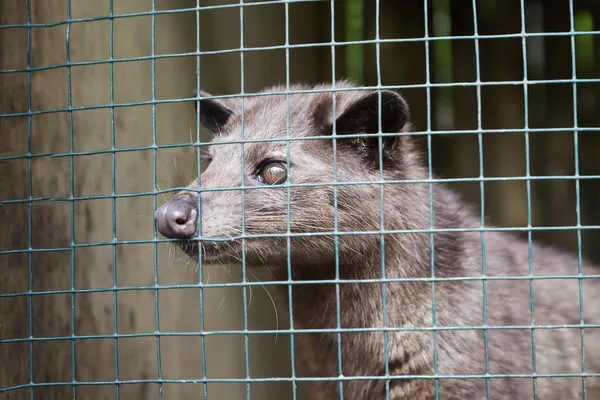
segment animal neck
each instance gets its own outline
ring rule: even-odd
[[[338,286],[339,290],[339,308],[343,326],[372,326],[383,313],[383,281],[390,280],[385,285],[389,297],[394,299],[393,307],[399,320],[409,319],[412,312],[425,315],[427,311],[423,309],[431,301],[431,283],[423,280],[432,277],[432,254],[436,278],[462,275],[460,259],[462,257],[464,233],[448,232],[448,228],[461,228],[463,215],[461,209],[454,206],[452,193],[435,192],[433,227],[442,231],[434,234],[432,250],[432,235],[426,231],[363,236],[359,239],[354,235],[339,235],[338,258],[333,251],[329,259],[321,259],[317,266],[305,259],[296,263],[292,260],[293,281],[299,282],[292,287],[293,313],[294,318],[300,326],[316,328],[334,328],[338,309]],[[421,225],[413,227],[426,230],[430,225],[428,215],[421,213]],[[278,281],[288,281],[287,269],[283,269],[274,276]],[[288,288],[284,284],[281,288],[285,299],[289,300]],[[390,229],[408,229],[399,221],[395,221],[401,228],[395,228],[392,223]],[[411,278],[419,281],[410,282]]]
[[[364,238],[373,241],[372,252],[368,254],[358,255],[344,250],[340,251],[338,261],[332,260],[316,265],[296,265],[292,262],[293,277],[292,292],[292,311],[294,320],[298,328],[331,329],[336,327],[337,313],[340,313],[342,327],[361,327],[378,326],[378,320],[383,316],[383,280],[408,278],[409,273],[414,277],[426,278],[428,273],[426,266],[421,260],[415,259],[416,252],[408,253],[400,245],[401,235],[389,235],[382,240],[386,255],[382,257],[381,237]],[[408,282],[398,283],[385,283],[388,288],[393,287],[393,296],[398,307],[408,314],[419,303],[414,301],[420,293],[413,283]],[[280,285],[280,293],[285,301],[286,309],[289,305],[289,293],[287,285]],[[287,270],[281,270],[274,275],[278,281],[288,281]]]

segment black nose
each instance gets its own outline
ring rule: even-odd
[[[196,234],[197,226],[198,212],[196,204],[194,204],[195,199],[183,197],[171,200],[167,202],[157,209],[155,213],[155,219],[157,223],[158,231],[164,236],[168,238],[187,238],[192,237]]]

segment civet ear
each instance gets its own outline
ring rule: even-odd
[[[363,134],[379,134],[379,111],[381,107],[381,133],[400,133],[409,121],[409,106],[402,96],[393,91],[383,90],[380,97],[378,91],[372,91],[358,98],[347,106],[336,119],[335,130],[337,136]],[[338,142],[349,145],[369,161],[374,162],[379,166],[379,136],[365,136],[363,137],[352,137],[345,140],[337,138]],[[382,154],[384,158],[390,157],[397,144],[398,135],[381,136]],[[325,129],[326,134],[333,135],[333,124],[329,124]]]
[[[198,99],[194,101],[196,113],[200,108],[200,123],[210,130],[214,134],[219,134],[230,119],[234,114],[233,104],[226,100],[210,98],[212,95],[204,91],[200,91],[200,95],[199,99],[197,90],[194,90],[194,97]]]

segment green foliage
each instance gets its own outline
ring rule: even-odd
[[[346,10],[346,41],[358,41],[363,40],[364,32],[363,9],[363,0],[348,0]],[[363,84],[363,74],[364,56],[363,45],[350,45],[346,47],[346,74],[348,79],[358,84]]]
[[[580,34],[575,36],[575,51],[577,70],[578,73],[589,74],[594,70],[594,36],[590,34],[581,35]],[[593,15],[588,11],[578,11],[574,17],[574,27],[576,32],[588,32],[593,31],[594,26]]]

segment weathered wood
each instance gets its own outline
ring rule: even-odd
[[[27,293],[30,279],[33,291],[68,290],[64,293],[31,296],[32,318],[27,295],[0,298],[0,339],[28,339],[32,320],[33,342],[33,378],[30,374],[28,341],[0,344],[0,389],[35,382],[111,382],[115,380],[115,352],[118,356],[119,380],[200,379],[204,376],[199,336],[155,338],[157,306],[161,332],[200,332],[199,289],[160,289],[148,290],[106,291],[114,286],[154,286],[156,267],[159,285],[197,284],[198,272],[169,247],[160,243],[155,267],[153,243],[70,247],[113,240],[112,199],[108,197],[95,200],[74,200],[72,215],[69,201],[34,200],[31,209],[33,249],[61,248],[65,251],[31,253],[32,276],[28,272],[29,258],[27,252],[0,255],[0,293]],[[250,377],[290,377],[289,339],[284,335],[252,335],[249,340]],[[213,335],[206,338],[207,378],[242,378],[246,377],[244,337],[240,335]],[[112,153],[73,157],[73,196],[110,196],[113,190]],[[116,240],[145,240],[153,238],[153,196],[116,198]],[[111,117],[109,108],[72,112],[73,152],[111,150]],[[204,330],[243,329],[242,291],[238,288],[204,289]],[[156,99],[190,97],[195,84],[196,56],[159,59],[155,60]],[[282,44],[285,38],[285,8],[281,5],[244,8],[245,47]],[[116,194],[149,192],[153,191],[153,151],[115,152]],[[196,49],[196,13],[156,15],[156,54],[192,52]],[[72,106],[104,106],[110,102],[110,64],[71,67]],[[114,108],[115,148],[153,145],[152,105]],[[114,63],[114,103],[152,100],[152,60]],[[34,157],[31,162],[33,197],[70,197],[70,158]],[[201,50],[239,48],[239,8],[201,12]],[[152,55],[152,16],[114,19],[114,58]],[[70,57],[73,62],[109,59],[109,20],[71,24]],[[70,114],[61,112],[32,116],[32,153],[69,153]],[[158,144],[189,142],[196,132],[195,117],[191,103],[156,105],[156,135]],[[329,37],[328,3],[290,5],[290,35],[292,43],[323,42]],[[285,82],[285,54],[283,50],[244,53],[244,90],[249,93],[266,85]],[[216,93],[240,92],[240,53],[201,57],[201,88]],[[66,67],[31,73],[32,110],[38,111],[68,107]],[[196,158],[193,148],[156,151],[157,184],[160,189],[185,185],[196,176]],[[31,62],[34,67],[62,64],[66,62],[66,25],[31,30]],[[0,250],[28,249],[28,202],[0,206]],[[318,82],[331,63],[328,47],[290,50],[291,79]],[[269,295],[258,286],[248,296],[248,329],[285,329],[288,317],[280,313],[278,322]],[[27,159],[0,162],[0,200],[28,200],[28,170]],[[27,73],[0,74],[0,114],[27,112]],[[116,399],[116,385],[66,385],[34,388],[34,398],[43,399],[77,397],[95,399]],[[26,68],[26,29],[0,29],[0,69]],[[0,156],[27,154],[27,116],[0,119]],[[31,2],[31,23],[65,21],[66,3]],[[160,389],[156,383],[119,384],[120,398],[158,399]],[[277,399],[290,396],[291,383],[252,383],[252,398]],[[26,23],[23,1],[8,0],[0,2],[0,24]],[[246,384],[209,383],[210,398],[246,399]],[[165,398],[202,398],[203,384],[162,384]],[[107,16],[107,2],[85,1],[72,2],[72,18]],[[203,282],[241,280],[239,268],[203,267]],[[129,2],[115,2],[114,14],[151,10],[152,0],[138,0]],[[194,7],[195,1],[156,0],[157,9]],[[40,338],[77,335],[107,335],[101,339],[75,339],[73,355],[71,340],[45,341]],[[29,388],[2,393],[2,399],[30,398]],[[109,336],[115,333],[147,335],[119,339],[118,344]],[[310,18],[319,29],[310,29],[296,21]],[[103,291],[80,293],[71,296],[72,289],[101,289]],[[157,369],[157,344],[160,342],[161,376]],[[269,279],[264,271],[257,272],[260,279]]]

